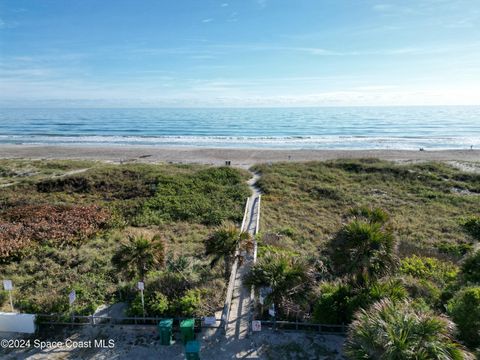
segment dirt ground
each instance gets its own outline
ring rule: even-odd
[[[0,350],[1,359],[50,359],[54,360],[65,359],[94,359],[98,360],[115,359],[162,359],[175,360],[185,359],[184,347],[178,338],[172,346],[161,346],[157,330],[154,326],[118,326],[103,325],[93,327],[87,326],[80,328],[72,329],[68,327],[53,327],[49,329],[42,329],[42,338],[34,336],[25,339],[30,339],[30,346],[23,349]],[[344,340],[341,336],[274,331],[266,329],[243,340],[227,341],[221,329],[207,329],[196,335],[201,344],[200,359],[216,360],[235,359],[263,359],[267,360],[296,359],[321,359],[330,360],[343,359],[341,348]],[[38,347],[40,341],[61,341],[64,345],[56,344],[42,349]],[[105,347],[95,346],[94,340],[104,340]],[[84,344],[84,348],[79,347]]]

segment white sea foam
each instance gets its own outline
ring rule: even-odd
[[[6,109],[0,110],[0,143],[43,144],[122,145],[183,146],[254,148],[356,149],[416,149],[420,148],[443,149],[480,148],[480,107],[425,107],[393,108],[330,108],[266,109]]]

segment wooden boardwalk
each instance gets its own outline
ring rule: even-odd
[[[247,254],[242,265],[237,268],[234,285],[233,295],[228,320],[226,335],[228,340],[241,340],[247,337],[249,330],[250,315],[252,303],[251,302],[251,290],[243,285],[243,279],[250,269],[254,262],[254,254]],[[248,182],[253,193],[249,201],[249,207],[247,210],[246,221],[241,231],[246,231],[253,237],[258,231],[258,223],[260,207],[260,193],[258,189],[253,186],[258,178],[256,175]]]

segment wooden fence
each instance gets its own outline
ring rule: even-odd
[[[37,314],[36,316],[37,324],[52,325],[60,325],[83,326],[88,325],[92,326],[105,325],[132,325],[157,326],[160,321],[167,318],[161,317],[117,317],[99,316],[91,315],[87,316],[58,314]],[[194,318],[195,322],[195,329],[199,330],[203,328],[219,328],[223,327],[223,323],[222,319],[215,319],[215,324],[206,324],[204,318]],[[177,317],[168,319],[173,319],[173,325],[174,329],[179,328],[181,320],[192,319],[185,317]]]
[[[326,334],[330,334],[345,335],[348,329],[348,326],[343,324],[319,324],[300,322],[278,321],[265,321],[261,320],[262,328],[266,327],[274,330],[293,331],[306,331]]]

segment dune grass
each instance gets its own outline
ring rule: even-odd
[[[393,230],[400,242],[400,254],[407,255],[416,253],[457,259],[472,247],[473,237],[466,232],[464,227],[465,219],[477,213],[480,200],[480,174],[466,173],[442,163],[399,164],[371,159],[363,160],[343,160],[323,162],[266,164],[254,166],[253,170],[260,172],[262,176],[258,183],[264,193],[262,197],[262,210],[261,229],[268,233],[277,234],[276,244],[302,254],[315,254],[339,230],[351,208],[358,207],[377,207],[386,210],[390,216]],[[266,236],[266,245],[273,236]]]

